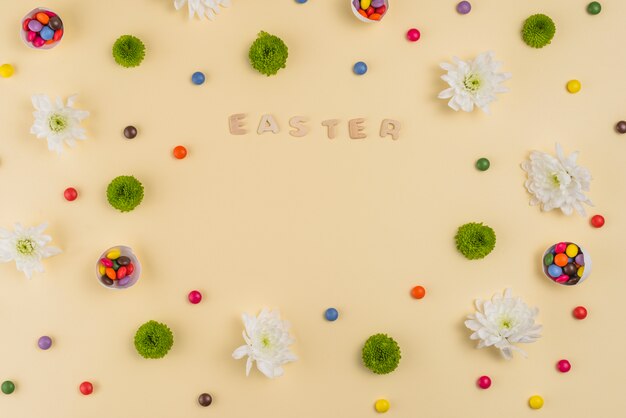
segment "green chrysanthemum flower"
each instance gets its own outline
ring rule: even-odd
[[[401,358],[401,354],[400,347],[394,339],[384,334],[375,334],[368,338],[363,347],[362,352],[362,358],[364,365],[374,373],[379,374],[386,374],[390,373],[396,369]]]
[[[278,37],[265,32],[261,31],[256,39],[251,46],[249,52],[249,59],[252,66],[259,72],[268,76],[276,74],[281,68],[285,68],[288,55],[288,49],[285,43]]]
[[[169,351],[173,345],[174,340],[172,332],[167,325],[151,320],[140,326],[136,333],[134,340],[134,344],[137,351],[142,357],[149,359],[158,359],[164,357]]]
[[[496,237],[494,230],[488,226],[484,225],[481,223],[468,223],[459,227],[455,237],[457,249],[468,259],[472,260],[477,259],[481,259],[488,255],[495,247]]]
[[[527,18],[523,26],[522,33],[523,39],[526,44],[534,48],[542,48],[551,43],[556,31],[556,26],[552,19],[546,15],[542,14],[536,14]]]
[[[116,40],[112,49],[112,53],[116,63],[126,68],[139,66],[142,62],[145,56],[145,44],[138,38],[131,35],[123,35]]]
[[[142,184],[134,176],[119,176],[111,181],[107,188],[107,197],[109,204],[122,212],[127,212],[131,211],[135,208],[142,202],[144,195],[144,189]]]

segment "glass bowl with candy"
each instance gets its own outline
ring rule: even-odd
[[[96,263],[96,277],[99,283],[106,288],[119,290],[131,287],[138,281],[141,273],[141,266],[138,259],[131,248],[123,245],[118,245],[108,249],[101,254]]]
[[[363,22],[372,23],[381,21],[388,11],[389,7],[389,3],[388,0],[349,0],[351,4],[351,8],[354,15]]]
[[[555,283],[568,286],[576,285],[582,283],[589,275],[591,271],[591,258],[587,252],[578,244],[571,242],[563,241],[553,245],[546,250],[542,258],[542,269],[546,277]]]
[[[23,42],[31,48],[38,49],[51,49],[58,45],[63,37],[64,33],[64,26],[60,17],[54,12],[45,8],[36,8],[24,16],[21,22],[20,35]]]

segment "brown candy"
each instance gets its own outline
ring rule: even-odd
[[[115,261],[117,262],[119,266],[126,266],[131,263],[129,262],[131,261],[129,257],[125,256],[121,256]]]
[[[617,132],[622,134],[626,133],[626,121],[620,121],[616,124],[616,128]]]
[[[206,407],[212,404],[212,397],[211,395],[207,393],[203,393],[198,397],[198,401],[201,406]]]
[[[109,276],[103,275],[101,278],[102,283],[106,285],[107,286],[112,286],[114,283],[115,282],[108,277]]]
[[[136,137],[137,135],[137,129],[133,126],[127,126],[124,130],[124,136],[128,139],[132,139]]]
[[[571,277],[575,275],[577,271],[577,267],[572,263],[569,263],[563,267],[563,273]]]
[[[49,19],[48,26],[55,31],[63,28],[63,25],[61,20],[58,16],[54,16]]]

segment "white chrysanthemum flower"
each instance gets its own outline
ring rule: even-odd
[[[585,216],[585,210],[582,203],[593,206],[593,202],[583,193],[590,190],[591,174],[587,169],[576,164],[577,151],[566,158],[560,145],[556,144],[557,157],[538,151],[533,151],[530,155],[530,159],[522,163],[521,168],[529,174],[524,186],[532,196],[530,205],[540,204],[543,211],[548,211],[554,209],[560,209],[565,215],[572,215],[574,208],[580,215]]]
[[[264,308],[257,317],[250,316],[244,313],[242,316],[245,327],[243,335],[246,344],[237,348],[232,354],[235,359],[240,359],[247,355],[246,375],[249,375],[252,365],[256,361],[258,370],[270,378],[278,377],[284,374],[282,365],[297,360],[296,356],[290,351],[289,347],[294,341],[289,334],[289,323],[280,319],[279,311],[270,311]]]
[[[495,294],[490,301],[476,300],[476,313],[469,315],[465,323],[466,327],[475,332],[469,337],[473,340],[479,340],[478,348],[493,346],[499,348],[506,359],[511,359],[513,350],[519,351],[526,356],[524,351],[513,345],[515,343],[531,343],[539,339],[542,326],[535,324],[535,317],[538,312],[537,308],[531,309],[519,298],[512,298],[510,289],[506,289],[502,295]]]
[[[441,78],[451,86],[439,93],[438,97],[442,99],[450,99],[447,105],[456,111],[461,110],[468,112],[472,111],[475,105],[489,114],[489,104],[496,99],[496,93],[503,93],[509,90],[500,84],[511,77],[511,73],[498,73],[500,63],[493,61],[493,52],[487,52],[479,55],[472,61],[463,61],[453,56],[454,64],[443,63],[439,66],[447,71]]]
[[[9,262],[14,260],[18,270],[23,272],[30,279],[34,271],[40,272],[44,271],[41,260],[61,253],[61,250],[55,247],[46,246],[53,239],[49,236],[42,233],[47,228],[47,222],[35,227],[25,228],[20,224],[16,222],[14,231],[9,231],[0,227],[0,262],[4,263]]]
[[[200,18],[205,17],[212,21],[220,11],[220,7],[226,7],[230,6],[230,0],[174,0],[174,5],[177,11],[187,3],[189,12],[189,18],[191,19],[197,14]]]
[[[50,151],[56,151],[59,155],[63,150],[63,142],[67,143],[71,147],[76,146],[76,140],[86,140],[85,131],[79,124],[84,119],[89,116],[89,112],[75,109],[73,107],[76,95],[70,96],[67,100],[67,104],[64,104],[61,98],[57,98],[54,103],[47,95],[32,95],[32,103],[36,110],[33,114],[35,118],[35,122],[31,128],[30,132],[34,134],[39,138],[46,138],[48,143],[48,147]]]

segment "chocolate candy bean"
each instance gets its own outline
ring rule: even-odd
[[[130,265],[130,258],[126,256],[121,256],[115,261],[121,266],[127,266],[129,263]]]
[[[101,279],[102,283],[108,286],[110,286],[114,284],[114,281],[110,279],[110,278],[105,275],[101,277]]]
[[[54,31],[61,29],[63,26],[61,19],[57,16],[55,16],[49,19],[48,25],[49,25],[51,29],[56,30]]]

